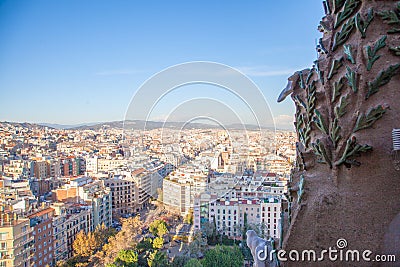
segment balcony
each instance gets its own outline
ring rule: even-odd
[[[30,228],[30,229],[15,236],[14,240],[18,240],[17,239],[22,237],[33,232],[33,228]]]
[[[7,254],[5,255],[4,255],[0,258],[0,262],[6,260],[14,259],[15,257],[11,255]]]
[[[15,246],[14,244],[15,248],[18,248],[24,245],[25,245],[30,242],[34,240],[34,236],[32,236],[28,238],[27,239],[17,243]]]

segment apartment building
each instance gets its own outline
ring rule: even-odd
[[[52,200],[55,202],[60,202],[85,205],[90,207],[91,215],[93,222],[92,227],[94,228],[99,225],[103,224],[107,227],[111,226],[112,220],[112,205],[111,192],[109,188],[105,187],[103,180],[94,180],[90,177],[79,177],[70,180],[69,184],[66,184],[61,188],[52,191]]]
[[[81,231],[87,233],[90,231],[94,231],[95,228],[93,224],[92,211],[92,207],[87,205],[79,204],[75,204],[69,203],[71,204],[66,204],[66,218],[64,224],[66,231],[64,228],[64,233],[66,233],[68,257],[67,258],[73,257],[73,242],[75,241],[77,233]]]
[[[266,226],[266,235],[275,238],[280,238],[281,217],[282,209],[281,200],[280,198],[272,197],[268,197],[270,198],[266,198],[261,201],[261,210],[260,217],[261,221],[260,222]]]
[[[209,218],[210,222],[214,222],[218,233],[226,235],[232,238],[238,238],[241,234],[240,227],[243,226],[243,218],[240,218],[240,212],[239,201],[234,199],[235,200],[230,200],[226,201],[222,199],[215,202],[210,203],[210,214],[214,214]]]
[[[23,160],[10,160],[9,164],[5,164],[4,167],[3,171],[6,176],[9,176],[14,178],[15,179],[28,178],[30,173],[30,169],[27,161]]]
[[[91,206],[93,225],[94,228],[103,223],[106,227],[110,227],[112,222],[112,206],[111,193],[110,189],[104,186],[104,181],[100,180],[96,180],[81,186],[77,187],[78,192],[78,196],[82,203]],[[83,179],[88,177],[82,177]]]
[[[12,202],[22,200],[27,198],[30,199],[34,199],[34,197],[30,189],[30,185],[28,180],[22,180],[20,179],[16,180],[9,177],[1,177],[0,180],[0,200]]]
[[[169,209],[177,212],[181,214],[186,214],[192,206],[193,201],[191,191],[192,186],[189,181],[184,182],[177,180],[165,178],[163,182],[163,203],[168,206]]]
[[[189,168],[185,170],[180,170],[172,173],[166,177],[163,181],[163,202],[171,208],[183,215],[187,213],[191,209],[193,209],[195,196],[203,193],[207,190],[208,179],[207,175],[203,174],[202,172],[193,170]]]
[[[148,171],[144,168],[139,168],[131,172],[132,177],[134,181],[138,188],[138,193],[136,199],[137,204],[139,208],[142,208],[146,206],[151,196],[151,175],[152,173]]]
[[[33,267],[40,267],[48,265],[53,267],[53,258],[54,254],[53,249],[53,230],[52,219],[54,215],[54,209],[50,207],[43,207],[27,216],[29,219],[31,228],[33,229],[34,243]]]
[[[33,255],[34,247],[34,237],[32,234],[33,230],[30,226],[30,220],[26,218],[20,218],[17,213],[9,210],[6,212],[4,206],[1,206],[0,225],[0,266],[3,267],[13,266],[18,267],[27,267],[34,263]]]
[[[68,257],[69,251],[68,253],[67,236],[67,211],[65,203],[52,203],[50,207],[54,209],[54,215],[52,219],[53,233],[53,244],[54,262],[57,262],[61,260],[66,260]]]
[[[215,195],[203,194],[195,198],[194,215],[194,229],[199,230],[208,225],[206,222],[215,223],[218,232],[232,238],[241,238],[241,229],[246,224],[252,227],[257,227],[264,232],[264,235],[279,239],[280,235],[281,205],[281,198],[275,197],[271,197],[264,199],[241,199],[233,198],[229,199],[219,198]]]
[[[100,158],[96,156],[97,157],[90,157],[86,158],[86,170],[87,172],[92,174],[103,173],[107,173],[113,170],[126,166],[128,162],[126,159],[110,159]]]
[[[112,210],[113,218],[118,218],[126,216],[138,211],[139,207],[138,203],[136,202],[136,198],[138,194],[139,189],[134,181],[131,177],[127,177],[122,175],[116,175],[112,178],[104,180],[104,183],[106,187],[110,188],[111,192],[111,196]]]

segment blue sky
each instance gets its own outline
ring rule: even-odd
[[[287,122],[291,120],[295,108],[290,100],[277,104],[276,99],[291,73],[299,69],[310,67],[316,58],[315,41],[320,35],[316,28],[324,12],[320,0],[290,1],[136,1],[118,0],[114,1],[42,0],[34,1],[0,0],[0,120],[73,124],[87,122],[122,120],[133,95],[143,82],[156,73],[172,65],[190,61],[214,61],[237,68],[249,76],[259,87],[270,105],[274,117]],[[185,95],[175,97],[184,101]]]

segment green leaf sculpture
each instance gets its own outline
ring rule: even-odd
[[[386,46],[385,40],[387,39],[387,36],[385,35],[380,38],[380,39],[376,41],[372,50],[371,46],[366,46],[366,50],[367,66],[367,70],[370,71],[375,61],[379,59],[381,55],[377,55],[377,52],[382,48]]]
[[[355,17],[355,22],[357,30],[361,33],[361,37],[364,38],[366,37],[366,32],[369,25],[373,19],[374,17],[374,13],[372,8],[371,7],[368,11],[367,17],[365,21],[362,19],[360,13],[357,13]]]
[[[386,113],[386,109],[382,105],[378,105],[377,107],[371,109],[364,115],[365,114],[360,114],[357,119],[355,127],[353,131],[354,133],[363,129],[369,128],[370,127],[379,119]]]
[[[354,23],[355,25],[354,19],[349,19],[343,26],[341,30],[342,31],[336,32],[336,33],[334,37],[334,43],[333,41],[332,51],[335,51],[338,47],[346,42],[350,36],[354,28]]]
[[[328,129],[320,112],[316,109],[314,110],[315,116],[313,118],[314,123],[316,124],[317,128],[321,130],[322,133],[328,134]]]
[[[345,0],[333,0],[332,3],[333,1],[332,5],[333,3],[333,10],[335,14],[338,13],[343,6],[345,2]]]
[[[360,0],[346,0],[344,4],[343,11],[342,11],[337,14],[336,21],[334,25],[335,30],[342,22],[350,17],[359,6],[361,2]]]
[[[400,46],[395,46],[397,47],[389,47],[389,50],[393,52],[396,56],[400,56]]]
[[[338,118],[342,117],[346,112],[346,108],[348,104],[346,95],[340,98],[339,105],[335,107],[334,112],[335,112],[335,116]]]
[[[329,157],[328,158],[328,154],[324,145],[320,140],[321,139],[317,139],[316,142],[317,143],[312,143],[311,145],[313,149],[315,154],[319,157],[318,161],[321,163],[326,163],[331,167],[332,167],[332,163]]]
[[[358,90],[357,85],[357,75],[350,67],[346,66],[347,71],[345,75],[346,79],[347,78],[349,86],[351,87],[354,93],[357,93]]]
[[[334,75],[338,72],[339,68],[343,65],[342,60],[342,58],[338,58],[340,59],[334,59],[331,66],[330,71],[329,71],[327,79],[330,80],[333,76]]]
[[[333,87],[332,98],[332,102],[335,102],[336,98],[339,96],[342,89],[344,85],[344,77],[341,77],[338,81],[334,82],[332,86]]]
[[[357,143],[356,137],[353,136],[347,140],[345,149],[343,153],[341,158],[336,162],[335,163],[336,167],[344,163],[354,164],[359,165],[356,161],[349,159],[354,156],[359,156],[361,152],[366,152],[372,150],[372,147],[368,145],[361,145]]]
[[[337,146],[338,142],[341,138],[340,132],[341,128],[338,124],[338,119],[336,118],[331,122],[330,131],[329,135],[335,149]]]
[[[379,91],[379,88],[384,85],[390,82],[391,78],[395,75],[396,75],[400,67],[400,63],[393,65],[390,66],[386,69],[380,72],[376,78],[372,81],[368,83],[368,91],[366,96],[366,100],[367,99],[372,95]]]
[[[344,53],[346,54],[348,60],[353,64],[355,64],[355,60],[352,53],[352,49],[351,45],[343,45],[344,49]]]
[[[394,27],[387,31],[387,33],[392,34],[396,33],[400,33],[400,2],[398,2],[396,6],[396,9],[398,10],[386,10],[379,13],[378,13],[385,22]]]

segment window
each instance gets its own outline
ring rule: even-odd
[[[0,240],[6,240],[7,238],[7,233],[0,233]]]
[[[0,245],[0,249],[3,250],[7,249],[7,243],[5,242],[1,242]]]

